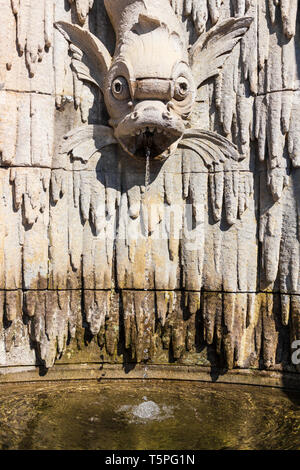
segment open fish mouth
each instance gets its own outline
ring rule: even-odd
[[[176,129],[172,128],[165,128],[157,126],[150,126],[137,127],[130,136],[124,136],[119,140],[124,150],[131,155],[137,158],[142,159],[146,158],[146,154],[148,153],[152,159],[162,160],[167,158],[171,154],[171,150],[176,142],[182,137],[182,133]]]

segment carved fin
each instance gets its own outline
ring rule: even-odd
[[[117,142],[113,134],[113,130],[109,127],[100,125],[85,125],[78,128],[74,129],[64,136],[64,141],[61,147],[60,154],[71,154],[74,159],[78,159],[85,163],[98,151],[109,145],[116,144]]]
[[[102,42],[95,36],[88,31],[81,28],[81,27],[64,22],[58,22],[54,25],[71,45],[70,49],[73,55],[72,60],[72,65],[79,79],[83,81],[88,81],[96,85],[102,90],[104,79],[110,67],[112,58],[110,54]]]
[[[190,57],[193,74],[198,88],[205,80],[217,75],[218,75],[225,61],[232,51],[234,47],[247,31],[254,19],[250,17],[243,17],[241,18],[231,18],[222,22],[221,22],[207,32],[202,34],[190,50]]]
[[[218,164],[223,163],[230,159],[236,161],[242,160],[244,157],[239,154],[235,145],[224,137],[216,133],[205,130],[197,129],[188,129],[185,133],[183,138],[180,143],[179,147],[193,150],[201,157],[205,165],[209,168],[214,164]]]

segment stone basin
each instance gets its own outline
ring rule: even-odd
[[[119,380],[100,382],[92,381],[66,381],[31,383],[5,384],[0,385],[0,449],[44,449],[121,450],[151,450],[250,449],[300,449],[300,393],[295,391],[286,391],[269,387],[159,380]]]

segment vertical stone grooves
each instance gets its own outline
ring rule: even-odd
[[[226,367],[263,367],[271,369],[290,367],[282,349],[288,335],[291,342],[300,337],[299,290],[299,209],[298,170],[300,158],[299,75],[295,53],[297,45],[297,0],[268,1],[170,0],[175,12],[186,20],[194,38],[232,13],[235,17],[253,16],[253,24],[226,63],[221,76],[203,87],[191,119],[205,129],[216,130],[235,142],[244,159],[235,167],[212,165],[208,171],[191,150],[186,150],[165,164],[164,169],[153,181],[148,200],[143,199],[143,177],[121,167],[115,147],[96,155],[85,165],[53,150],[64,134],[88,119],[99,122],[99,107],[91,109],[94,95],[90,88],[77,81],[70,70],[67,43],[52,26],[54,20],[70,21],[72,12],[76,12],[75,21],[88,28],[88,16],[93,6],[93,0],[70,0],[71,11],[65,11],[63,3],[44,0],[33,5],[27,0],[0,1],[3,20],[0,42],[0,98],[2,119],[0,125],[0,312],[0,363],[6,363],[6,357],[31,342],[37,347],[39,360],[49,367],[64,353],[68,341],[79,337],[83,317],[91,334],[97,337],[101,349],[110,360],[119,360],[120,354],[129,352],[131,360],[142,361],[144,348],[149,346],[149,360],[204,361],[201,351],[205,345],[215,352],[213,362]],[[144,266],[146,243],[149,237],[153,263],[147,307],[151,316],[149,335],[145,330]],[[256,235],[256,213],[258,217],[262,264],[257,270],[259,251]],[[77,155],[83,156],[94,148],[78,144]],[[188,210],[193,230],[186,226]],[[15,37],[21,57],[13,50]],[[149,226],[148,234],[143,230],[146,219]]]
[[[83,25],[85,22],[90,10],[93,6],[94,2],[94,0],[68,0],[70,4],[74,4],[74,5],[79,23]]]

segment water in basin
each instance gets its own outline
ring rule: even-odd
[[[245,449],[300,449],[300,394],[270,388],[184,382],[167,382],[159,381],[151,382],[146,381],[92,382],[65,382],[5,385],[0,385],[0,449],[73,449],[150,450]]]

